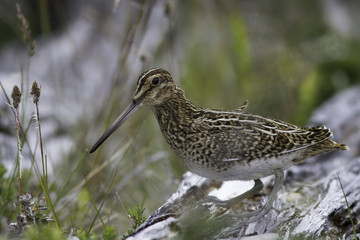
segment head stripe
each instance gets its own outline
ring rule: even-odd
[[[152,76],[160,74],[169,76],[171,78],[170,72],[169,74],[166,70],[159,68],[153,68],[155,69],[151,69],[141,74],[139,78],[137,83],[137,87],[134,95],[138,94],[138,93],[145,83],[148,78]]]

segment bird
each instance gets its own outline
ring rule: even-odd
[[[308,127],[300,127],[286,122],[248,113],[246,110],[248,101],[235,110],[215,110],[197,106],[186,98],[184,90],[175,83],[170,73],[162,68],[153,68],[142,73],[138,78],[136,88],[130,103],[108,129],[93,146],[89,152],[92,153],[119,127],[142,106],[149,106],[157,119],[160,129],[166,141],[177,157],[188,167],[191,172],[203,177],[222,181],[239,180],[246,181],[253,180],[255,184],[252,188],[243,194],[228,201],[227,204],[253,196],[262,190],[263,186],[261,178],[273,175],[275,176],[275,183],[268,199],[261,209],[240,215],[255,221],[269,212],[280,188],[283,184],[285,170],[296,164],[304,162],[307,158],[337,150],[349,150],[348,146],[332,140],[332,131],[324,126]],[[218,200],[218,204],[225,202]]]

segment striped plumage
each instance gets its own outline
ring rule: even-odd
[[[303,128],[281,121],[267,118],[245,112],[248,103],[233,111],[225,111],[213,110],[196,106],[186,98],[183,90],[175,84],[171,76],[165,69],[152,69],[145,72],[139,77],[134,95],[130,104],[105,134],[99,140],[90,151],[92,152],[135,111],[141,106],[147,105],[151,107],[158,121],[161,130],[167,142],[182,161],[188,166],[190,170],[204,177],[221,180],[254,180],[274,174],[282,176],[282,171],[295,164],[303,162],[307,158],[339,149],[344,150],[348,149],[347,145],[335,143],[332,139],[332,132],[324,126]]]

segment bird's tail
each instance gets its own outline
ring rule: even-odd
[[[330,149],[333,150],[349,150],[349,147],[347,145],[340,143],[338,143],[330,139],[328,139],[320,143],[318,144],[320,144],[322,148],[326,149],[326,148],[330,150]]]
[[[335,146],[335,148],[342,150],[350,150],[350,149],[347,145],[340,143],[338,143],[334,142]]]
[[[323,138],[324,140],[319,142],[318,144],[321,145],[322,148],[336,150],[349,150],[349,148],[347,145],[340,143],[338,143],[332,140],[333,134],[331,130],[329,129],[324,125],[321,126],[319,126],[310,128],[308,128],[314,132],[317,132],[317,135]]]

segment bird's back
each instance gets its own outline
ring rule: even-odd
[[[285,169],[310,157],[338,149],[347,149],[345,145],[336,143],[331,140],[332,132],[324,126],[305,128],[281,121],[247,113],[242,108],[232,111],[221,111],[202,108],[172,106],[155,112],[161,129],[168,143],[181,160],[194,172],[206,177],[224,180],[245,180],[258,178],[273,174],[272,170],[278,168]]]
[[[303,159],[319,154],[331,151],[337,149],[346,149],[347,147],[342,144],[338,144],[331,140],[332,136],[332,132],[324,126],[312,127],[300,127],[285,122],[243,112],[231,112],[208,110],[199,118],[194,121],[202,132],[206,132],[208,138],[212,141],[217,142],[219,155],[218,158],[239,158],[239,161],[251,161],[256,158],[273,157],[299,151],[304,151]],[[294,159],[295,162],[301,162],[302,159]]]

